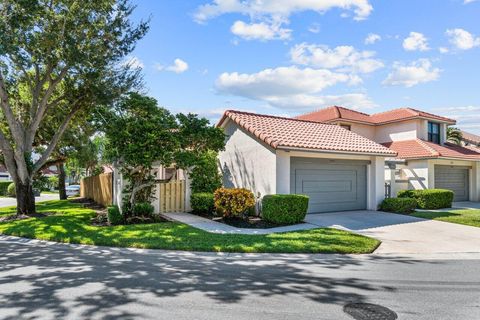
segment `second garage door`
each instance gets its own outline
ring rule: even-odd
[[[300,194],[305,194],[310,197],[308,213],[316,213],[337,211],[360,210],[366,209],[367,205],[367,161],[348,161],[302,158],[291,158],[291,193]]]
[[[469,169],[465,167],[447,166],[436,165],[434,173],[435,177],[435,188],[440,189],[446,189],[454,191],[454,201],[469,201]]]

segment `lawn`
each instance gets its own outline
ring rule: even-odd
[[[98,227],[90,225],[90,219],[95,216],[95,212],[89,209],[84,208],[79,204],[72,203],[67,200],[61,201],[55,200],[37,204],[37,212],[55,212],[55,214],[45,217],[0,223],[0,233],[10,235],[69,243],[123,247],[197,251],[232,252],[306,253],[371,253],[381,244],[378,240],[335,229],[321,228],[312,230],[264,235],[230,235],[209,233],[180,223],[170,222],[152,224]],[[12,214],[15,208],[0,208],[0,215]]]
[[[414,212],[413,216],[421,218],[430,219],[460,224],[472,226],[476,227],[480,227],[480,210],[464,210],[460,209],[458,210],[454,210],[446,212]]]

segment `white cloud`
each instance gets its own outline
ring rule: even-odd
[[[428,41],[426,37],[421,33],[417,32],[410,32],[409,36],[403,40],[403,48],[408,51],[426,51],[430,49],[428,45]]]
[[[160,71],[166,70],[167,71],[173,72],[179,74],[184,72],[188,70],[189,66],[188,63],[183,60],[179,58],[178,58],[176,59],[175,59],[173,64],[168,66],[164,66],[159,64],[156,65],[156,69]]]
[[[373,44],[376,42],[380,41],[382,39],[380,35],[372,33],[371,33],[369,34],[368,34],[364,41],[364,42],[366,45]]]
[[[428,82],[436,80],[439,78],[441,70],[438,68],[433,68],[431,62],[427,59],[419,59],[408,64],[404,64],[397,62],[393,64],[393,70],[387,77],[382,84],[395,86],[399,85],[407,87],[411,87],[419,84]]]
[[[374,104],[363,94],[355,94],[340,96],[322,96],[318,94],[325,89],[340,83],[350,84],[355,84],[361,81],[357,76],[323,69],[299,68],[295,66],[288,67],[280,67],[272,69],[266,69],[259,72],[250,74],[228,73],[224,73],[219,76],[216,82],[216,88],[221,93],[234,95],[250,99],[263,101],[268,103],[273,106],[286,109],[292,109],[316,106],[330,103],[348,101],[356,103],[363,107]]]
[[[209,19],[225,14],[232,13],[238,13],[254,17],[264,16],[288,18],[292,13],[311,10],[319,13],[323,13],[332,9],[337,8],[353,11],[355,20],[362,20],[368,17],[373,9],[368,0],[328,0],[324,1],[314,0],[211,0],[213,2],[199,6],[194,15],[195,20],[199,22],[204,22]]]
[[[290,52],[291,60],[296,64],[329,69],[338,69],[341,71],[347,71],[357,73],[370,73],[384,66],[384,64],[379,60],[372,58],[375,56],[375,52],[371,51],[357,51],[353,46],[339,46],[332,49],[327,46],[303,43],[293,47]]]
[[[294,95],[286,97],[273,97],[268,100],[269,104],[275,107],[292,110],[299,109],[309,109],[318,108],[335,105],[341,106],[345,106],[352,109],[362,109],[375,107],[376,105],[365,93],[353,93],[352,94],[338,95],[310,95],[306,94]]]
[[[449,42],[456,48],[462,50],[466,50],[471,49],[475,47],[480,46],[480,37],[476,37],[469,32],[465,30],[460,28],[454,29],[448,29],[446,32],[447,37],[449,37]]]
[[[272,40],[276,39],[285,40],[290,38],[291,34],[291,29],[281,28],[281,22],[277,22],[269,23],[265,22],[255,23],[246,23],[242,21],[236,21],[231,28],[231,32],[236,35],[244,39],[249,40]]]
[[[450,50],[446,47],[441,47],[437,49],[440,51],[439,52],[443,54],[450,52],[448,51]]]
[[[474,2],[479,0],[464,0],[464,4],[468,4]]]
[[[133,69],[142,69],[144,68],[144,64],[143,63],[138,57],[134,56],[128,56],[122,64],[124,66]]]

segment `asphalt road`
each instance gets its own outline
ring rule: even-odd
[[[15,206],[17,205],[16,200],[17,202],[16,198],[6,197],[0,197],[0,207],[4,207]],[[52,200],[58,200],[60,195],[56,194],[42,194],[38,197],[35,197],[35,201],[38,202]]]
[[[267,255],[213,254],[122,249],[55,244],[9,237],[0,237],[0,319],[206,319],[210,320],[243,319],[351,319],[341,310],[347,302],[367,302],[383,305],[397,312],[400,319],[480,319],[480,258],[478,254],[426,258],[421,256],[400,258],[374,255],[361,256],[311,255]]]

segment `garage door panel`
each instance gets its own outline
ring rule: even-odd
[[[309,196],[309,213],[329,212],[334,211],[361,210],[366,208],[366,165],[362,164],[357,165],[347,164],[316,163],[311,161],[292,161],[292,193],[305,194]]]
[[[469,168],[450,166],[441,166],[437,165],[434,172],[435,178],[435,188],[452,190],[454,193],[454,201],[469,201]]]

